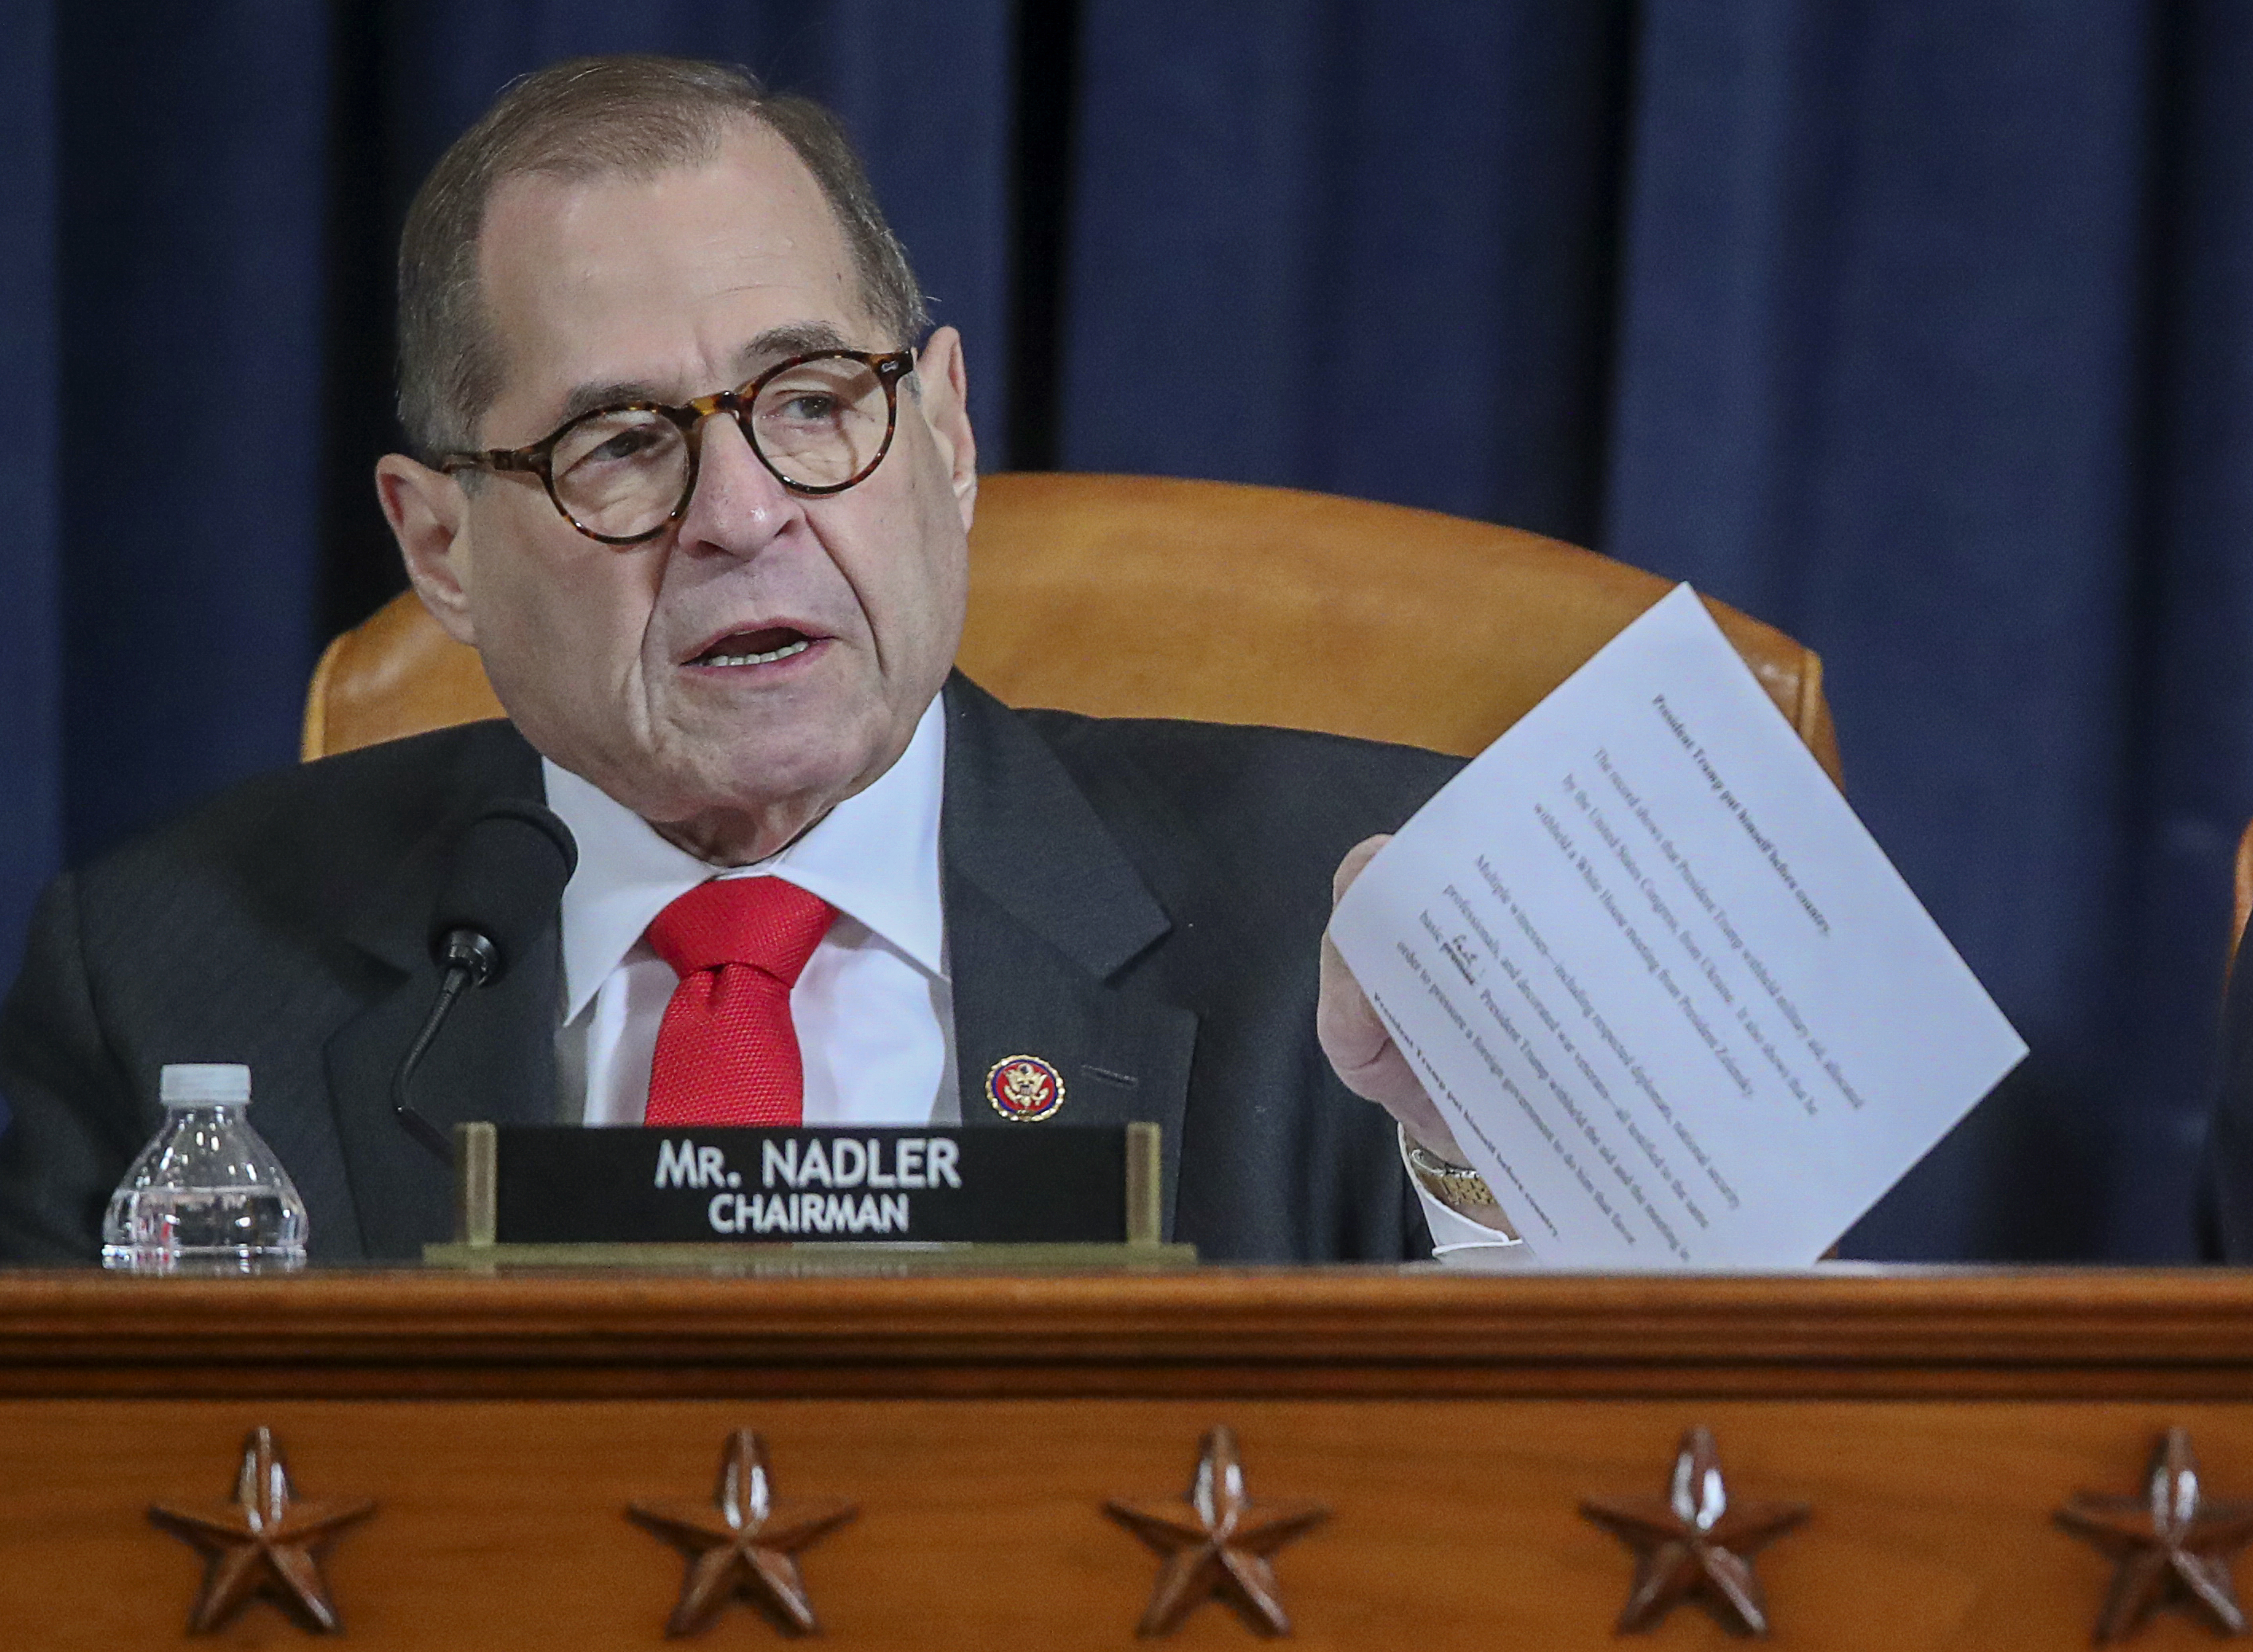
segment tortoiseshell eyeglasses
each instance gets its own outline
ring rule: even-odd
[[[598,408],[576,416],[539,442],[519,449],[450,453],[440,463],[448,474],[464,469],[537,476],[559,512],[579,532],[608,546],[629,546],[652,540],[686,512],[696,484],[703,421],[721,413],[732,414],[757,458],[789,490],[808,496],[834,496],[866,479],[886,457],[896,428],[898,384],[914,369],[911,351],[875,353],[838,349],[798,354],[774,364],[743,386],[676,406],[639,401]]]

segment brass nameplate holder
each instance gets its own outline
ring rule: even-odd
[[[771,1273],[939,1271],[964,1268],[1179,1267],[1195,1263],[1195,1247],[1162,1241],[1161,1127],[1152,1123],[1054,1128],[1023,1133],[1004,1129],[585,1129],[474,1123],[455,1126],[456,1240],[424,1247],[425,1261],[444,1266],[659,1266]]]

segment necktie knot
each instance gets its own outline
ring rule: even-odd
[[[732,965],[750,965],[791,988],[835,917],[835,910],[820,898],[777,876],[708,880],[670,903],[650,924],[646,936],[653,950],[684,979],[697,972]]]

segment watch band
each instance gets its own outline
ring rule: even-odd
[[[1499,1206],[1482,1175],[1468,1167],[1454,1164],[1432,1154],[1406,1136],[1404,1129],[1402,1140],[1410,1170],[1420,1185],[1444,1206],[1468,1216],[1484,1209],[1498,1209]]]

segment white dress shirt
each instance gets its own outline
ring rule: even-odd
[[[667,842],[645,822],[583,779],[543,760],[548,802],[575,837],[580,858],[562,900],[564,1014],[556,1049],[565,1104],[583,1098],[579,1117],[588,1125],[639,1125],[644,1119],[658,1027],[678,979],[644,938],[648,924],[671,901],[713,877],[777,875],[826,900],[840,915],[810,958],[790,1000],[804,1063],[804,1122],[818,1126],[952,1126],[960,1122],[941,889],[939,838],[945,737],[942,703],[934,699],[895,765],[775,856],[749,868],[718,869]]]
[[[804,1122],[817,1126],[957,1126],[960,1118],[942,892],[939,836],[946,751],[943,702],[934,699],[894,767],[776,855],[749,868],[719,869],[669,843],[645,821],[584,779],[543,759],[547,802],[574,834],[579,860],[561,903],[565,1005],[556,1049],[562,1098],[588,1126],[633,1126],[644,1122],[657,1030],[678,979],[645,939],[648,925],[671,901],[713,877],[778,876],[826,900],[840,915],[808,960],[790,999],[804,1067]],[[1438,1255],[1489,1254],[1509,1241],[1441,1205],[1417,1186]]]

